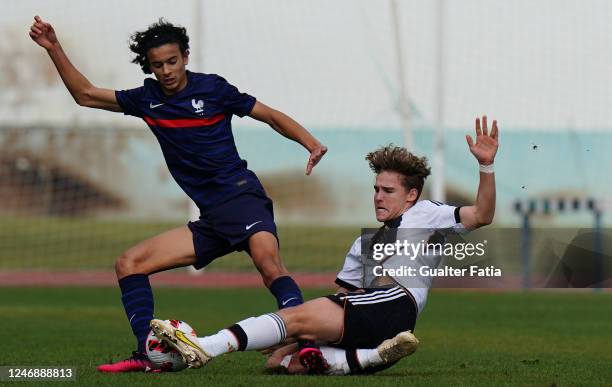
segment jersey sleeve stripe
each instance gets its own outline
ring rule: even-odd
[[[145,122],[149,125],[154,126],[165,128],[187,128],[203,126],[209,126],[215,124],[219,122],[225,118],[225,114],[219,114],[209,118],[181,119],[158,119],[147,116],[144,117]]]

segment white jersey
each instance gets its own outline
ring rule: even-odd
[[[428,242],[435,234],[445,236],[448,232],[462,233],[466,231],[460,221],[459,208],[428,200],[421,200],[402,214],[397,230],[401,234],[401,238],[415,244],[423,241]],[[371,280],[377,276],[373,272],[374,267],[378,265],[378,274],[381,267],[387,269],[400,269],[404,267],[415,267],[426,266],[434,268],[440,264],[441,256],[432,254],[418,254],[412,258],[396,254],[379,261],[373,259],[371,252],[366,251],[362,252],[362,237],[360,236],[353,244],[345,259],[344,266],[337,276],[336,283],[341,286],[351,288],[364,288],[373,287]],[[416,301],[419,313],[424,309],[428,293],[434,279],[430,276],[409,277],[399,274],[391,276],[395,282],[410,292]],[[363,237],[371,239],[372,235]],[[395,271],[401,274],[401,269]],[[370,241],[364,241],[369,245]]]

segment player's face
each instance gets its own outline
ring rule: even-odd
[[[418,192],[415,188],[408,190],[402,184],[402,178],[399,173],[391,171],[383,171],[376,176],[374,200],[375,212],[377,221],[384,222],[398,217],[414,204],[418,196]]]
[[[165,94],[172,95],[182,90],[187,85],[186,67],[188,60],[188,52],[183,53],[177,43],[172,43],[149,49],[147,53],[147,57],[149,61],[151,70],[160,84]]]

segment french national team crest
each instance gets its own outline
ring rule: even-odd
[[[205,101],[201,100],[192,99],[192,105],[194,109],[195,113],[200,114],[198,115],[203,115],[204,106],[204,102]]]

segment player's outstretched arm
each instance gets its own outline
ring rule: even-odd
[[[306,175],[310,175],[314,167],[321,159],[327,151],[327,147],[323,145],[302,126],[290,117],[283,113],[267,106],[261,102],[257,101],[249,116],[266,123],[283,136],[293,140],[299,143],[303,146],[311,153],[306,168]]]
[[[495,178],[493,171],[493,164],[498,148],[498,136],[499,132],[496,119],[493,122],[490,134],[487,125],[487,117],[483,115],[482,120],[477,118],[475,124],[476,142],[467,134],[466,138],[470,151],[480,164],[480,180],[475,205],[460,208],[460,216],[462,224],[468,229],[473,229],[487,225],[491,223],[494,217],[496,197]]]
[[[46,49],[66,87],[77,103],[82,106],[101,109],[118,112],[122,110],[116,99],[114,90],[104,89],[96,87],[84,76],[78,71],[70,61],[63,50],[52,26],[48,23],[42,20],[39,16],[35,16],[29,34],[32,40],[42,47]]]

